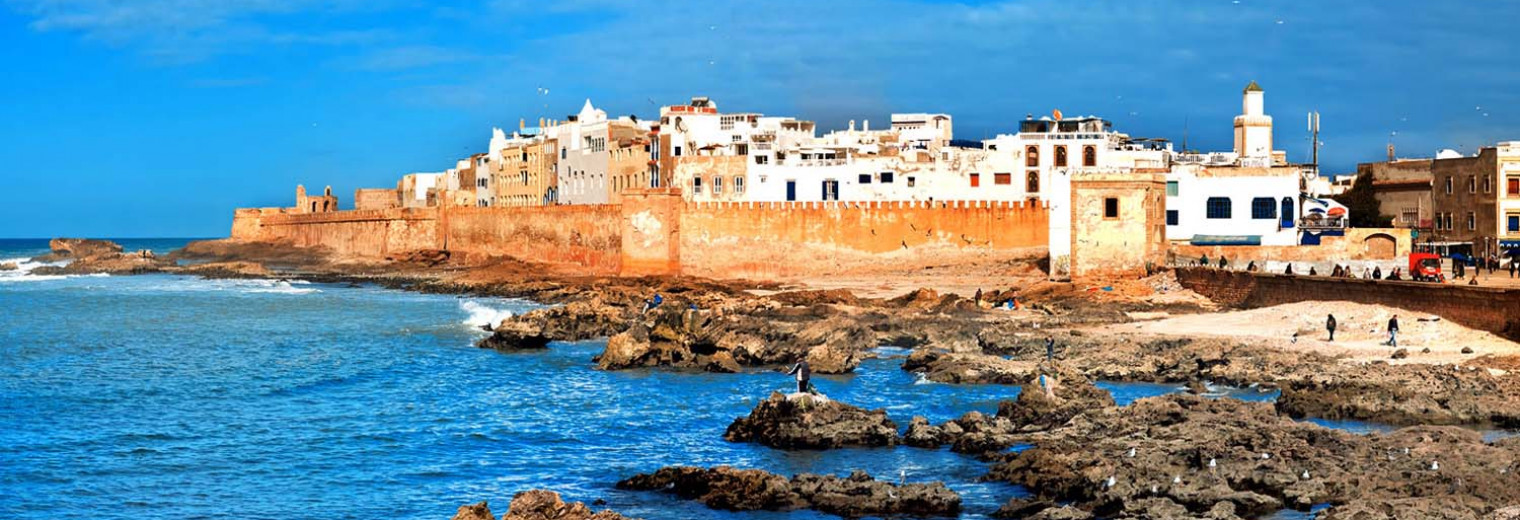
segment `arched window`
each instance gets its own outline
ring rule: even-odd
[[[1272,219],[1276,218],[1276,205],[1273,199],[1269,197],[1260,197],[1252,199],[1252,219]]]
[[[1295,217],[1294,202],[1292,198],[1288,197],[1284,197],[1281,201],[1281,210],[1280,215],[1281,223],[1281,227],[1288,228],[1294,227]]]
[[[1039,151],[1038,146],[1031,145],[1026,148],[1026,166],[1033,167],[1039,166]]]
[[[1038,193],[1040,190],[1040,179],[1037,171],[1029,171],[1026,175],[1026,193]]]
[[[1083,150],[1083,166],[1090,167],[1095,167],[1097,164],[1097,151],[1095,146],[1091,145],[1086,145]]]
[[[1068,165],[1068,161],[1067,146],[1055,146],[1055,167],[1064,167]]]
[[[1229,198],[1223,197],[1212,197],[1207,199],[1206,204],[1206,218],[1211,219],[1227,219],[1231,218],[1231,202]]]

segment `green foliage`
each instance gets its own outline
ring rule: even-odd
[[[1370,174],[1360,174],[1353,182],[1352,187],[1344,193],[1332,199],[1346,206],[1350,217],[1350,226],[1360,228],[1375,228],[1392,227],[1393,216],[1380,214],[1380,206],[1373,192],[1372,179]]]

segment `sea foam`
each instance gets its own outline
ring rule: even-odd
[[[509,310],[493,308],[475,301],[466,301],[459,302],[459,308],[468,313],[468,316],[462,323],[473,328],[478,328],[488,325],[494,328],[504,320],[513,317],[514,313]]]

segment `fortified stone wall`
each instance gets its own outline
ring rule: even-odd
[[[708,202],[686,203],[680,210],[680,267],[685,274],[715,277],[783,277],[826,274],[887,265],[907,266],[920,262],[950,264],[988,261],[992,256],[1047,245],[1048,210],[1044,205],[1013,202],[955,201],[927,202]]]
[[[618,274],[620,265],[622,222],[621,209],[614,205],[538,206],[536,207],[492,207],[448,208],[444,210],[442,226],[445,242],[438,246],[454,252],[475,255],[512,257],[528,261],[577,265],[586,268],[589,274]]]
[[[282,241],[303,247],[324,246],[343,256],[378,258],[408,250],[445,249],[464,256],[509,256],[529,261],[574,265],[591,274],[659,275],[680,273],[716,277],[779,277],[827,274],[861,268],[911,269],[919,265],[989,264],[1024,254],[1047,243],[1048,208],[1035,204],[978,202],[858,203],[685,203],[676,189],[644,189],[627,191],[623,204],[534,207],[464,207],[363,210],[297,215],[283,208],[241,209],[235,214],[232,239]]]
[[[1177,278],[1182,285],[1223,305],[1248,308],[1261,307],[1309,300],[1342,301],[1391,306],[1422,314],[1432,314],[1462,325],[1514,337],[1520,336],[1520,290],[1431,283],[1301,276],[1196,268],[1181,268],[1176,270]]]

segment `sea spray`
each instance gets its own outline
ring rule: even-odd
[[[459,302],[459,308],[468,313],[468,316],[462,323],[473,328],[480,328],[485,326],[496,327],[504,320],[510,318],[515,314],[509,310],[492,308],[477,302],[468,300]]]

